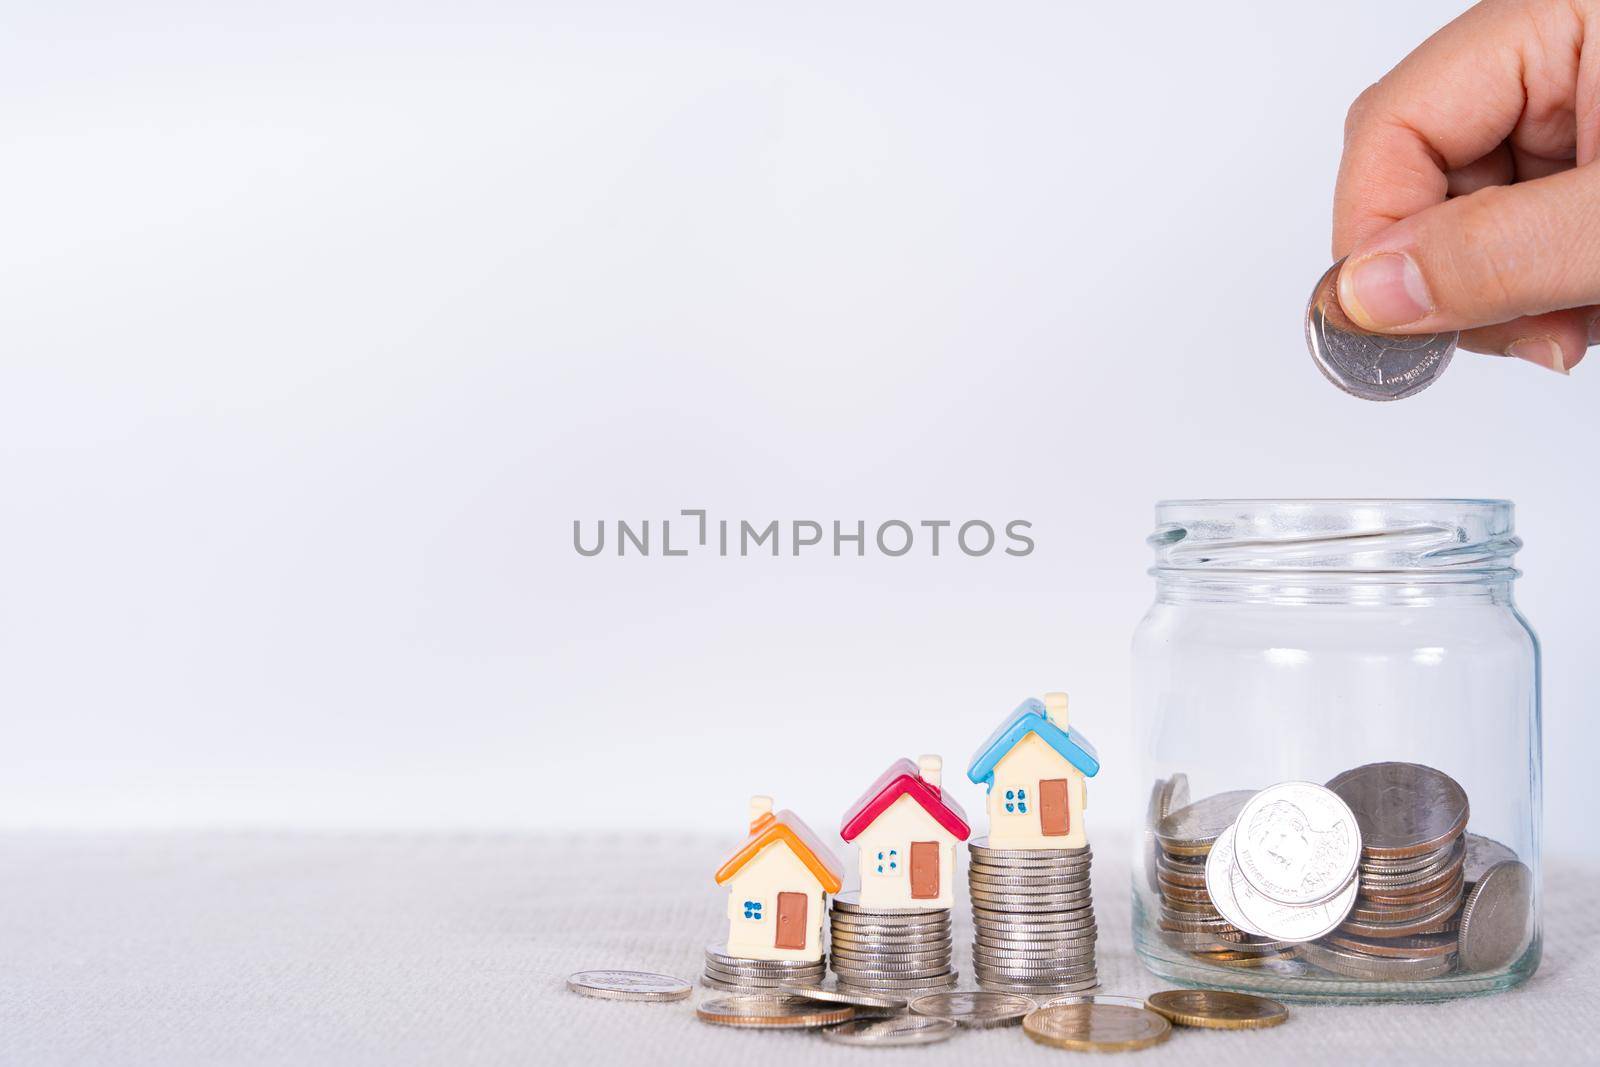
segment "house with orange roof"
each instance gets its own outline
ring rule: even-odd
[[[752,796],[747,840],[716,870],[715,882],[729,890],[727,953],[745,958],[816,961],[822,957],[822,926],[825,915],[825,894],[838,892],[842,885],[842,865],[810,828],[789,810],[774,813],[772,797]]]

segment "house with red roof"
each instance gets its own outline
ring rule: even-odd
[[[819,960],[822,955],[822,925],[826,912],[824,895],[841,890],[843,869],[839,861],[807,825],[787,809],[774,814],[772,797],[751,797],[748,834],[742,845],[716,871],[715,882],[729,890],[727,953],[750,959]]]
[[[966,840],[971,833],[963,810],[941,787],[942,761],[938,755],[924,755],[916,762],[903,758],[894,762],[845,813],[840,833],[844,840],[858,845],[861,882],[860,905],[865,908],[952,907],[956,843]]]

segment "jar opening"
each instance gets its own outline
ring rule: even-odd
[[[1154,572],[1195,571],[1437,572],[1465,576],[1471,574],[1515,577],[1512,560],[1522,543],[1514,534],[1513,502],[1503,499],[1265,499],[1261,500],[1168,500],[1155,505],[1156,528],[1147,540],[1156,555]]]

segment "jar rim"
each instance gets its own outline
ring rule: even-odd
[[[1511,562],[1521,543],[1514,533],[1514,504],[1511,500],[1484,498],[1220,498],[1161,500],[1155,506],[1156,527],[1147,540],[1156,555],[1156,572],[1189,571],[1449,572],[1456,575],[1516,575]]]

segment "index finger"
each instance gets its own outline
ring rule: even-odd
[[[1448,172],[1466,166],[1491,152],[1513,132],[1525,108],[1524,60],[1539,17],[1556,5],[1543,5],[1543,13],[1521,0],[1487,0],[1442,28],[1357,99],[1347,116],[1344,147],[1334,197],[1333,256],[1338,260],[1390,225],[1447,199]]]

